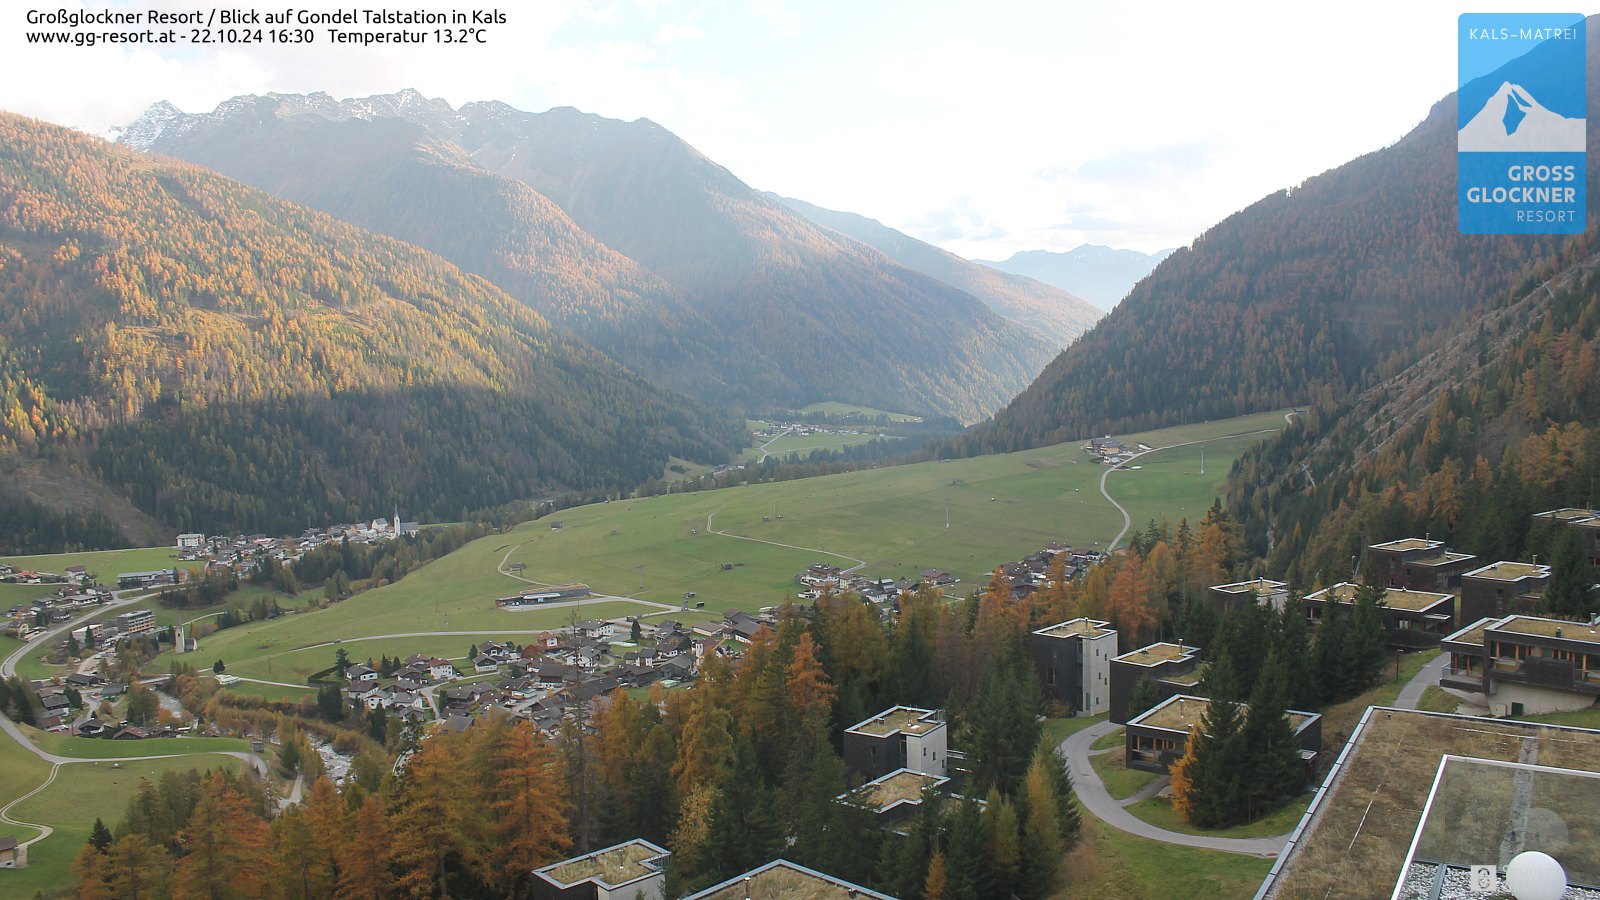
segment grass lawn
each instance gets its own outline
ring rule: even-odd
[[[0,613],[14,606],[27,603],[50,594],[62,585],[28,585],[4,583],[0,583]]]
[[[1424,692],[1418,703],[1418,709],[1425,711],[1454,713],[1462,702],[1459,698],[1437,686],[1430,686]]]
[[[1125,746],[1125,732],[1123,728],[1119,728],[1114,731],[1100,738],[1091,745],[1091,750],[1107,750],[1112,748]]]
[[[270,700],[280,700],[297,701],[315,697],[315,689],[308,685],[304,688],[295,688],[247,682],[237,682],[223,688],[222,690],[239,696],[254,697]]]
[[[17,662],[16,667],[17,676],[26,680],[48,680],[57,676],[64,677],[71,673],[65,665],[52,665],[40,661],[40,656],[43,652],[43,647],[37,652],[22,656]]]
[[[1229,470],[1237,457],[1270,435],[1257,433],[1214,440],[1205,444],[1174,448],[1142,456],[1133,462],[1141,469],[1115,470],[1106,481],[1107,490],[1127,508],[1134,530],[1142,529],[1150,520],[1160,523],[1164,517],[1175,528],[1180,517],[1197,524],[1221,492]],[[1280,429],[1284,423],[1279,413],[1275,419],[1263,420],[1254,416],[1247,426],[1232,430],[1255,432],[1264,429]],[[1200,468],[1200,455],[1205,454],[1204,475]],[[1158,448],[1162,444],[1145,441]],[[1103,473],[1103,467],[1097,467],[1097,474]]]
[[[1187,898],[1250,898],[1270,869],[1273,861],[1242,855],[1201,850],[1139,838],[1110,828],[1087,814],[1084,818],[1083,837],[1062,865],[1062,888],[1052,896],[1057,900],[1100,900],[1104,898],[1160,897]]]
[[[116,741],[37,732],[27,729],[36,744],[45,751],[62,756],[101,759],[123,759],[132,757],[177,754],[198,754],[249,751],[249,743],[241,739],[220,737],[154,739],[139,741]]]
[[[1522,716],[1522,720],[1547,724],[1579,727],[1600,730],[1600,707],[1593,707],[1583,710],[1536,715]]]
[[[1070,736],[1091,726],[1106,721],[1108,713],[1095,716],[1083,717],[1078,716],[1046,719],[1041,728],[1041,743],[1050,747],[1055,747]]]
[[[1165,830],[1189,834],[1236,838],[1268,837],[1290,833],[1301,819],[1312,797],[1309,793],[1298,797],[1274,812],[1252,823],[1228,828],[1209,830],[1192,826],[1179,815],[1169,800],[1153,797],[1125,807],[1129,812],[1147,822]]]
[[[25,644],[22,640],[6,635],[0,635],[0,659],[7,657]]]
[[[822,449],[834,450],[867,443],[877,440],[900,440],[900,437],[874,434],[814,434],[810,435],[783,435],[764,443],[766,456],[777,457],[781,461],[793,454],[801,458],[815,450]],[[763,447],[759,445],[743,451],[741,459],[751,462],[761,461],[763,455]]]
[[[93,551],[33,556],[16,556],[0,557],[0,561],[22,570],[64,575],[68,566],[83,565],[101,584],[115,586],[117,573],[196,566],[201,563],[178,561],[178,551],[173,547],[162,547],[104,551]]]
[[[0,733],[0,808],[41,784],[49,774],[49,764],[6,735]],[[14,836],[25,841],[37,834],[37,830],[0,823],[0,836]],[[7,874],[0,871],[0,876]]]
[[[129,799],[135,794],[141,779],[158,780],[164,772],[197,769],[237,769],[242,763],[228,756],[196,755],[171,759],[118,763],[79,763],[64,765],[53,784],[43,792],[18,805],[10,814],[17,819],[48,824],[56,830],[49,838],[29,848],[29,868],[12,872],[0,872],[6,896],[29,897],[41,889],[49,896],[70,884],[70,863],[86,841],[97,816],[113,829],[122,817]]]
[[[1123,755],[1116,753],[1110,753],[1090,757],[1091,764],[1103,782],[1109,795],[1114,799],[1121,800],[1128,798],[1160,777],[1153,773],[1125,768]]]

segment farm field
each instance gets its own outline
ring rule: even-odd
[[[69,566],[82,565],[92,574],[96,575],[101,584],[114,586],[117,574],[121,572],[148,571],[195,565],[177,560],[177,550],[172,547],[146,548],[42,555],[0,557],[0,561],[22,570],[62,574]]]
[[[97,816],[113,829],[122,817],[128,800],[136,793],[141,780],[157,781],[167,771],[238,769],[243,763],[232,757],[211,754],[143,761],[63,764],[55,782],[39,794],[19,804],[9,812],[13,818],[50,825],[56,831],[48,838],[29,848],[29,867],[18,871],[0,870],[0,895],[30,897],[42,889],[48,896],[71,882],[70,864],[87,839]],[[45,780],[42,773],[33,786]]]
[[[836,415],[840,416],[844,415],[857,414],[867,418],[887,417],[893,422],[922,422],[921,416],[887,411],[835,401],[823,401],[810,404],[793,412],[801,416],[813,414]]]
[[[741,460],[748,462],[758,462],[765,456],[777,457],[780,461],[796,453],[802,457],[814,450],[823,449],[834,450],[881,440],[899,441],[901,437],[872,434],[813,434],[809,435],[785,434],[742,451]]]
[[[1051,541],[1101,546],[1121,528],[1121,517],[1098,492],[1099,478],[1107,469],[1088,460],[1079,441],[1011,454],[901,466],[786,482],[597,504],[571,509],[480,539],[400,580],[323,610],[235,628],[203,640],[195,660],[224,659],[229,674],[294,684],[331,663],[331,648],[305,649],[341,637],[353,659],[424,652],[424,638],[352,642],[386,634],[447,631],[470,632],[443,638],[447,656],[460,657],[469,644],[503,630],[531,634],[569,622],[574,608],[501,611],[491,601],[529,586],[498,571],[501,566],[522,563],[524,579],[543,584],[586,582],[597,594],[644,599],[680,608],[688,591],[705,609],[665,610],[619,599],[587,601],[578,612],[582,619],[663,614],[686,620],[714,617],[732,607],[749,611],[780,603],[797,589],[792,575],[818,560],[880,576],[916,578],[926,568],[941,568],[961,578],[957,593],[982,585],[992,567],[1038,549]],[[1222,485],[1234,455],[1255,440],[1227,436],[1282,426],[1281,412],[1266,413],[1128,436],[1154,446],[1226,437],[1207,452],[1207,476],[1181,467],[1156,473],[1165,491],[1177,492],[1202,511]],[[1147,470],[1116,472],[1108,481],[1115,496],[1138,492]],[[1158,517],[1179,515],[1148,493],[1134,508]],[[168,666],[163,657],[150,667],[161,672]]]

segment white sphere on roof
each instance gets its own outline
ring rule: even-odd
[[[1549,855],[1538,851],[1526,851],[1515,856],[1506,867],[1505,884],[1518,900],[1559,900],[1566,892],[1568,886],[1564,869],[1558,861]]]

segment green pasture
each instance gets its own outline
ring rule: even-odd
[[[32,897],[40,889],[50,896],[71,883],[70,864],[85,843],[97,816],[113,829],[122,818],[128,802],[136,793],[141,780],[157,781],[167,771],[238,769],[243,763],[231,757],[215,755],[197,755],[165,759],[121,762],[116,761],[63,764],[54,783],[41,793],[17,805],[10,813],[15,819],[46,824],[55,829],[51,836],[29,848],[29,868],[13,871],[0,871],[0,896]],[[33,785],[43,781],[43,774]]]
[[[981,586],[994,566],[1034,551],[1052,541],[1101,546],[1121,528],[1121,517],[1098,491],[1105,468],[1090,461],[1078,441],[1036,450],[970,459],[924,463],[785,482],[602,503],[566,510],[474,542],[400,580],[321,610],[230,629],[203,640],[196,660],[224,659],[230,674],[294,684],[332,663],[333,647],[312,647],[342,638],[353,659],[429,652],[458,658],[475,639],[520,639],[497,631],[533,634],[581,618],[657,615],[692,620],[717,617],[728,608],[751,610],[780,603],[798,589],[792,576],[814,561],[850,568],[864,562],[867,575],[915,578],[926,568],[944,569],[960,577],[957,594]],[[495,608],[492,600],[530,587],[529,583],[586,582],[597,595],[632,597],[672,605],[671,613],[625,600],[596,599],[581,606],[512,611]],[[1126,436],[1159,447],[1282,426],[1280,412]],[[1258,437],[1222,441],[1207,456],[1207,476],[1154,473],[1157,483],[1189,478],[1181,494],[1201,510],[1222,487],[1233,456]],[[1139,493],[1148,470],[1115,473],[1111,480],[1118,497]],[[462,631],[474,634],[433,638],[353,639],[436,631]],[[1150,496],[1142,501],[1156,518],[1179,515]],[[527,582],[499,573],[502,567],[518,563]],[[705,608],[681,610],[686,591]],[[157,672],[168,667],[163,657],[150,668]]]
[[[844,415],[857,414],[869,418],[884,416],[895,422],[922,422],[921,416],[886,411],[835,401],[823,401],[810,404],[793,412],[799,415],[819,414],[832,415]]]
[[[115,586],[117,574],[123,572],[148,571],[200,565],[194,562],[180,562],[175,547],[163,547],[26,556],[14,556],[0,557],[0,561],[22,570],[64,575],[68,567],[82,565],[104,585]]]

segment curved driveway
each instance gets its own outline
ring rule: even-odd
[[[1203,849],[1275,858],[1282,850],[1291,834],[1249,839],[1194,835],[1161,829],[1133,815],[1124,807],[1155,792],[1147,788],[1126,801],[1117,801],[1109,795],[1090,761],[1092,743],[1121,727],[1108,721],[1097,724],[1068,737],[1057,750],[1066,760],[1073,779],[1076,794],[1083,807],[1105,823],[1125,832],[1149,839]],[[1394,704],[1397,709],[1415,709],[1427,687],[1436,684],[1449,656],[1442,654],[1421,668],[1401,689]]]

